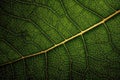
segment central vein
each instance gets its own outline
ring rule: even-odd
[[[63,41],[45,50],[41,51],[37,53],[32,54],[25,56],[22,57],[16,60],[8,62],[4,64],[0,65],[1,66],[13,63],[18,61],[24,59],[35,56],[37,55],[46,53],[55,48],[61,45],[66,43],[71,40],[77,37],[82,35],[87,32],[100,25],[104,23],[114,16],[120,13],[120,10],[117,11],[105,18],[101,21],[86,29],[71,37],[66,39]]]

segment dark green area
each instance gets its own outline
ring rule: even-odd
[[[1,0],[0,3],[0,65],[10,61],[14,61],[22,56],[24,56],[36,53],[49,48],[62,41],[88,28],[94,24],[100,21],[111,14],[120,9],[120,0]],[[120,14],[118,14],[103,24],[97,27],[86,33],[82,36],[76,38],[44,54],[39,55],[22,60],[8,65],[0,66],[0,80],[119,80],[120,78],[120,20]]]

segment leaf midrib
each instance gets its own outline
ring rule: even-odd
[[[99,22],[82,31],[78,33],[77,34],[72,36],[69,38],[68,38],[61,42],[57,44],[56,44],[53,46],[45,50],[41,51],[37,53],[31,54],[26,56],[22,56],[22,57],[17,59],[13,61],[11,61],[4,63],[1,65],[0,66],[5,66],[3,65],[11,64],[20,60],[28,58],[42,54],[46,53],[52,50],[57,47],[66,43],[73,39],[82,35],[86,33],[94,28],[99,26],[99,25],[103,24],[110,19],[116,15],[120,13],[120,10],[117,10],[117,11],[105,18]]]

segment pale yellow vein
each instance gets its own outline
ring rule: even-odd
[[[56,44],[53,46],[45,50],[41,51],[37,53],[31,54],[26,56],[22,56],[22,57],[17,59],[13,61],[8,62],[1,65],[0,66],[5,66],[3,65],[11,64],[20,60],[24,59],[38,55],[46,53],[55,48],[63,44],[64,44],[69,41],[81,35],[82,35],[87,32],[100,25],[104,23],[114,16],[120,13],[120,10],[117,10],[117,11],[105,18],[99,22],[95,24],[94,25],[89,27],[89,28],[86,29],[71,37],[66,39],[63,41],[57,44]]]

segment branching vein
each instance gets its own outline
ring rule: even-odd
[[[37,53],[32,54],[25,56],[22,57],[17,59],[17,60],[12,61],[5,63],[1,65],[0,66],[3,66],[8,64],[12,64],[13,63],[21,60],[24,59],[35,56],[46,53],[59,46],[62,45],[75,38],[82,35],[87,32],[100,25],[104,23],[114,16],[120,13],[120,10],[117,11],[105,18],[99,22],[95,24],[94,25],[89,27],[89,28],[86,29],[71,37],[66,39],[63,41],[45,50],[41,51]]]

